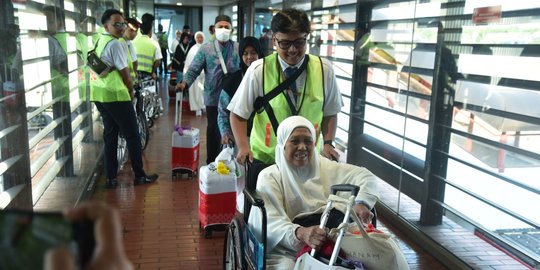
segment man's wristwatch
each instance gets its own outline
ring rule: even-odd
[[[335,147],[333,144],[333,140],[325,140],[324,142],[325,146],[327,144],[331,146],[332,148],[336,148]]]

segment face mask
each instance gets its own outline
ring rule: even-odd
[[[225,42],[229,40],[230,38],[231,31],[230,29],[222,28],[216,28],[215,30],[216,38],[218,41]]]

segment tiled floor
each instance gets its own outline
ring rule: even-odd
[[[224,237],[223,232],[215,232],[210,239],[204,239],[198,229],[198,184],[197,179],[172,180],[170,168],[171,152],[170,148],[174,117],[174,101],[164,98],[165,112],[151,130],[151,135],[148,147],[144,152],[143,160],[147,171],[159,173],[160,177],[157,183],[149,185],[136,187],[132,185],[133,174],[128,163],[124,167],[119,176],[120,186],[114,190],[103,189],[104,179],[99,177],[92,199],[105,201],[121,210],[124,227],[124,242],[129,257],[137,269],[222,269],[222,257]],[[443,227],[431,227],[430,237],[442,242],[447,248],[458,247],[457,253],[475,269],[527,269],[508,256],[476,237],[459,229],[452,229],[452,223],[445,223]],[[396,236],[396,240],[403,251],[411,269],[448,269],[405,235],[391,226],[381,216],[378,226],[382,230]],[[206,117],[196,117],[191,114],[184,114],[183,123],[188,123],[201,130],[201,140],[200,145],[201,153],[200,160],[205,160],[206,146],[205,136]],[[43,209],[47,208],[47,201],[62,201],[57,193],[65,193],[65,189],[51,189],[59,192],[51,192],[44,196],[41,203]],[[382,197],[387,196],[389,205],[393,204],[394,191],[384,193]],[[455,241],[455,235],[460,235],[460,242]]]

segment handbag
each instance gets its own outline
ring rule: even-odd
[[[98,40],[95,45],[94,49],[90,50],[87,55],[87,64],[93,72],[94,72],[100,77],[104,77],[115,68],[110,66],[109,65],[102,61],[95,51],[99,42],[99,40]]]
[[[409,268],[408,264],[402,251],[393,238],[393,237],[381,231],[372,228],[367,230],[356,224],[352,224],[348,229],[341,241],[341,248],[344,253],[348,261],[359,261],[364,265],[366,269],[375,270],[385,270],[389,269],[398,270],[408,270]],[[332,235],[333,231],[329,234]]]

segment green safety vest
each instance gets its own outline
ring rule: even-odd
[[[127,41],[122,37],[118,39],[120,42],[125,43],[128,50],[127,52],[128,56],[128,65],[133,82],[134,83],[136,82],[137,78],[135,70],[133,68],[133,60],[131,54],[131,50],[134,49],[127,45]],[[132,46],[134,46],[133,44],[132,42]]]
[[[163,49],[168,49],[167,38],[168,37],[166,33],[167,32],[162,32],[164,33],[158,33],[157,35],[159,42],[160,47],[163,51]]]
[[[316,130],[316,138],[319,138],[320,132],[320,128],[323,117],[324,92],[322,62],[319,57],[311,55],[306,55],[310,58],[306,68],[307,76],[304,89],[298,89],[300,92],[298,99],[301,105],[298,115],[305,117],[313,124]],[[275,148],[277,141],[273,128],[266,111],[255,115],[253,122],[253,126],[250,137],[250,143],[254,158],[268,164],[275,164]],[[278,59],[278,55],[276,53],[264,58],[263,73],[264,93],[267,94],[280,84],[284,80]],[[279,124],[286,118],[293,115],[284,94],[278,95],[269,102],[273,109],[276,118]]]
[[[52,57],[62,57],[65,62],[65,70],[58,70],[54,68],[51,69],[51,79],[52,97],[54,98],[61,97],[60,101],[66,102],[70,101],[69,92],[68,66],[67,65],[68,58],[67,57],[67,41],[68,33],[62,32],[56,33],[53,37],[58,43],[65,55],[56,55]]]
[[[88,71],[87,62],[86,56],[87,56],[89,47],[88,43],[90,39],[86,34],[80,32],[75,35],[76,41],[76,45],[77,53],[82,64],[79,64],[78,75],[78,80],[79,100],[86,100],[86,88],[87,86],[86,75]]]
[[[91,89],[90,100],[93,101],[106,103],[109,102],[126,101],[130,101],[131,99],[128,88],[126,86],[123,81],[119,71],[117,69],[113,69],[113,70],[103,77],[100,77],[95,74],[92,75],[90,81]],[[100,57],[107,43],[115,38],[109,35],[102,34],[98,46],[95,50],[96,54]]]
[[[132,43],[136,49],[138,61],[138,65],[137,70],[149,73],[153,73],[153,67],[155,60],[155,52],[156,48],[152,42],[149,36],[140,34],[134,39]]]

